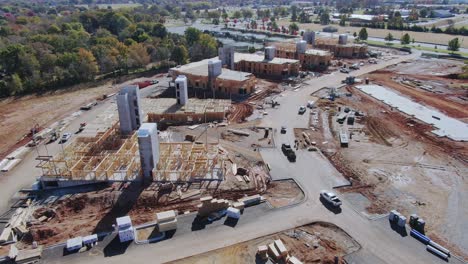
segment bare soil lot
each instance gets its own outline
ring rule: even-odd
[[[23,140],[29,133],[31,128],[37,124],[43,128],[75,112],[79,111],[80,106],[99,99],[103,96],[117,92],[124,85],[149,78],[137,78],[117,85],[110,81],[103,82],[93,87],[89,88],[87,84],[53,92],[46,93],[42,95],[31,95],[18,98],[11,97],[6,99],[0,100],[0,121],[2,125],[0,132],[0,159],[4,158],[7,154],[23,144],[27,143],[30,139]],[[132,78],[130,76],[124,78]]]
[[[357,251],[361,246],[342,230],[334,225],[327,223],[320,222],[314,223],[294,229],[288,230],[234,245],[169,263],[178,264],[183,264],[194,263],[198,264],[205,263],[224,263],[228,264],[241,263],[256,263],[256,255],[257,247],[261,245],[268,245],[277,239],[281,239],[288,250],[290,256],[294,256],[304,263],[325,263],[329,264],[334,263],[335,256],[339,258],[339,263],[344,263],[342,257],[347,254]]]

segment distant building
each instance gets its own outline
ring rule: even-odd
[[[255,76],[268,78],[271,79],[280,79],[287,78],[291,76],[298,76],[300,69],[300,62],[295,59],[291,59],[275,57],[275,49],[269,48],[264,56],[259,54],[255,54],[235,53],[235,69],[241,71],[249,72],[254,74]]]
[[[213,91],[229,94],[248,94],[253,92],[255,87],[256,81],[255,77],[253,74],[246,72],[236,71],[224,68],[220,68],[221,64],[217,58],[213,58],[191,63],[173,68],[170,69],[170,73],[174,81],[178,75],[186,75],[188,87],[193,89]],[[210,75],[210,71],[217,76]],[[220,69],[214,69],[218,67]]]
[[[303,70],[325,70],[330,64],[332,58],[332,54],[326,50],[322,50],[314,49],[304,41],[300,41],[295,44],[293,43],[276,43],[272,44],[276,47],[276,56],[281,58],[285,58],[298,60]]]
[[[368,56],[368,50],[367,45],[363,44],[339,44],[336,39],[317,39],[316,42],[316,48],[330,51],[335,57],[348,58],[364,58]]]
[[[449,10],[433,10],[434,17],[439,18],[445,18],[454,17],[454,13],[453,15]]]

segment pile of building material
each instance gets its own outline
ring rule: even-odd
[[[0,244],[12,241],[16,241],[29,231],[27,227],[27,223],[32,217],[33,207],[30,206],[25,208],[17,208],[13,215],[11,217],[9,221],[5,226],[5,227],[0,235]]]
[[[268,245],[262,245],[258,247],[257,253],[259,257],[263,260],[266,260],[270,256],[272,260],[278,263],[298,264],[302,264],[303,263],[296,258],[297,257],[291,256],[289,255],[288,251],[285,246],[281,239],[277,239],[279,240],[276,240],[272,243],[267,246]]]
[[[177,229],[177,220],[176,216],[177,216],[176,212],[173,210],[169,210],[171,211],[166,211],[158,213],[156,213],[156,221],[158,225],[158,228],[159,232],[163,232]]]
[[[23,263],[34,263],[39,262],[42,257],[43,246],[38,246],[37,248],[33,249],[17,250],[16,246],[12,245],[8,256],[11,259],[16,261],[14,263],[22,264]]]
[[[206,196],[208,197],[204,197],[200,198],[201,205],[198,205],[198,215],[201,216],[207,216],[210,214],[218,211],[227,209],[230,205],[229,201],[228,200],[220,199],[215,199],[211,196]]]

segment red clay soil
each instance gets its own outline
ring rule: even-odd
[[[240,123],[245,122],[245,119],[251,115],[252,115],[253,111],[253,106],[245,102],[234,104],[231,107],[230,112],[228,116],[228,120],[231,122]]]
[[[34,212],[34,217],[37,219],[44,215],[50,219],[42,223],[36,221],[30,228],[31,235],[22,240],[27,243],[32,243],[33,240],[42,245],[49,245],[63,242],[72,237],[88,235],[94,233],[112,231],[116,218],[126,215],[131,215],[133,225],[137,225],[151,221],[154,221],[155,213],[168,210],[175,210],[182,214],[186,211],[195,212],[198,208],[200,195],[191,197],[181,201],[177,199],[169,198],[169,192],[165,193],[146,190],[142,192],[130,190],[120,191],[116,191],[112,187],[99,191],[73,195],[72,197],[57,201],[55,204],[48,207],[41,207]],[[236,200],[247,195],[253,195],[259,192],[254,189],[249,190],[238,190],[217,192],[212,190],[205,192],[204,190],[202,195],[211,195],[216,198]]]
[[[409,87],[394,81],[390,78],[397,76],[393,72],[381,70],[382,71],[376,71],[369,75],[370,80],[375,83],[380,85],[389,87],[399,92],[412,98],[413,100],[435,108],[454,118],[468,118],[467,104],[456,102],[450,99],[449,96],[453,96],[455,92],[448,94],[436,94],[421,89]],[[418,75],[398,75],[401,76],[407,76],[411,78],[430,80],[437,80],[441,79],[448,83],[447,78],[442,77]],[[462,90],[455,93],[458,95],[463,95],[466,93]]]

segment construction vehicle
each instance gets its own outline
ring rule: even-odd
[[[59,133],[57,133],[57,132],[55,129],[53,130],[49,133],[49,139],[47,143],[48,144],[54,142],[60,137]]]
[[[80,123],[80,126],[77,132],[76,133],[76,134],[81,133],[84,129],[86,125],[86,123]]]

